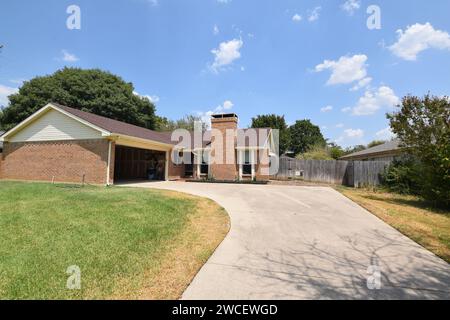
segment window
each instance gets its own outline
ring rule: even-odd
[[[202,161],[200,167],[200,174],[207,175],[208,175],[209,171],[209,153],[205,151],[203,152]]]
[[[251,159],[250,150],[245,150],[244,153],[244,161],[242,167],[242,171],[243,175],[251,175],[252,173],[252,168]]]

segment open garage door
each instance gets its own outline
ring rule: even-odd
[[[165,180],[165,168],[166,158],[165,152],[116,145],[115,154],[114,181],[145,180]]]

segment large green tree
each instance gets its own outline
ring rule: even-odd
[[[279,149],[280,155],[287,151],[289,144],[289,136],[288,127],[286,123],[284,115],[282,116],[274,114],[270,114],[266,115],[259,115],[253,118],[252,119],[252,123],[251,128],[264,128],[279,129]]]
[[[301,154],[308,152],[312,147],[316,148],[319,146],[326,147],[326,141],[323,136],[319,127],[313,124],[312,124],[310,120],[298,120],[295,124],[289,127],[290,143],[290,150],[294,152],[296,155]]]
[[[438,97],[427,95],[423,98],[412,96],[408,96],[404,97],[398,111],[392,113],[387,115],[392,131],[399,138],[403,145],[409,153],[419,160],[421,166],[420,179],[418,179],[421,186],[421,193],[424,198],[438,202],[450,206],[450,97]]]
[[[121,121],[151,129],[154,129],[156,124],[155,107],[148,98],[138,96],[134,92],[133,84],[126,82],[120,77],[98,69],[65,68],[50,75],[37,77],[24,83],[17,93],[9,96],[10,104],[4,108],[0,116],[0,129],[8,130],[48,103],[53,102]]]
[[[196,121],[197,122],[201,123],[203,132],[207,130],[207,124],[203,122],[201,117],[193,115],[187,115],[182,118],[177,120],[171,120],[165,117],[158,117],[157,121],[156,130],[161,131],[172,131],[176,129],[185,129],[189,131],[194,131]]]

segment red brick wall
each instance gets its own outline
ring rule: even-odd
[[[211,143],[212,151],[212,157],[221,163],[212,163],[210,171],[213,178],[217,180],[222,180],[235,181],[238,175],[238,168],[236,164],[236,154],[235,150],[236,140],[237,118],[233,117],[229,117],[231,118],[211,119],[211,123],[212,129],[220,131],[222,135],[222,139],[216,140],[213,134]],[[227,157],[232,158],[234,163],[227,164]],[[234,135],[227,135],[227,130],[234,130]]]
[[[182,177],[184,177],[184,166],[183,164],[179,165],[174,164],[172,160],[171,159],[170,152],[169,154],[169,165],[168,172],[169,180],[178,179]]]
[[[269,152],[268,148],[263,150],[259,150],[257,153],[257,164],[255,169],[256,173],[256,180],[261,181],[268,181],[270,177],[268,173],[269,173]]]
[[[58,182],[70,182],[81,183],[83,174],[85,177],[85,182],[93,184],[105,184],[108,155],[108,141],[105,139],[97,140],[57,141],[45,142],[5,143],[3,153],[3,161],[0,168],[0,177],[4,179],[30,180],[43,181],[51,181],[53,177]],[[111,183],[113,178],[114,150],[114,144],[112,144],[111,175]]]

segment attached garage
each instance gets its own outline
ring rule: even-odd
[[[170,135],[153,131],[57,104],[51,103],[46,106],[3,135],[0,139],[4,142],[3,159],[0,169],[0,179],[48,181],[102,184],[111,184],[115,181],[126,180],[167,180],[169,176],[169,156],[173,146],[170,140]]]
[[[114,180],[115,182],[134,180],[165,180],[165,152],[146,149],[136,148],[117,145],[115,149]]]

